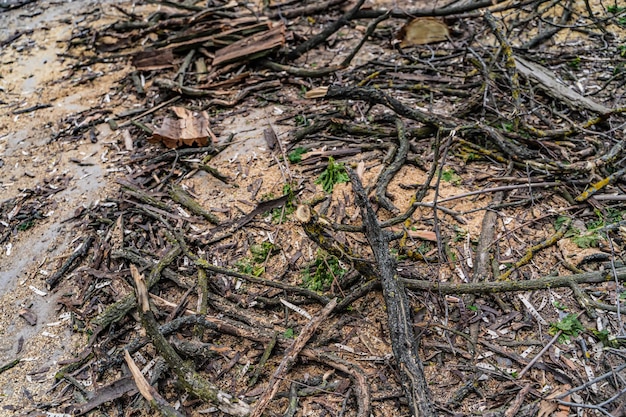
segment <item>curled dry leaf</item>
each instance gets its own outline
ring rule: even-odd
[[[177,119],[169,117],[165,118],[161,126],[155,129],[150,141],[155,143],[162,142],[167,148],[177,148],[184,145],[193,146],[206,146],[209,142],[209,138],[216,142],[216,138],[210,128],[209,117],[206,112],[195,113],[183,107],[172,107],[171,109],[178,117]]]
[[[433,18],[417,18],[412,20],[401,28],[397,36],[401,47],[407,47],[445,41],[450,37],[449,30],[446,24],[441,20]]]
[[[305,98],[309,99],[314,98],[320,98],[325,96],[327,92],[328,88],[328,86],[325,86],[321,87],[317,87],[310,90],[305,93]]]

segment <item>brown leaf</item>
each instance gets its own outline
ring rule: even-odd
[[[450,35],[447,25],[439,19],[431,18],[416,18],[403,26],[397,36],[400,41],[400,46],[405,47],[428,44],[437,42],[446,41]]]
[[[170,109],[178,116],[178,120],[167,116],[161,126],[154,130],[150,142],[162,142],[167,148],[176,148],[185,145],[192,146],[196,145],[201,146],[206,146],[209,142],[209,137],[216,141],[216,139],[210,128],[208,114],[205,112],[195,113],[183,107],[177,107],[175,106]]]

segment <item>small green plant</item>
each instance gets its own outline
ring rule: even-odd
[[[567,307],[558,301],[556,299],[553,303],[553,306],[559,310],[564,311],[568,308]]]
[[[284,206],[272,209],[271,213],[272,223],[278,224],[282,222],[286,217],[290,215],[296,210],[295,195],[291,184],[288,183],[283,185],[283,196],[287,195],[289,197]]]
[[[331,287],[334,280],[342,277],[345,275],[346,271],[340,264],[337,258],[322,251],[320,251],[313,263],[304,270],[303,279],[306,287],[314,291],[324,291]]]
[[[283,192],[282,196],[288,196],[288,198],[284,205],[284,206],[275,208],[270,211],[264,213],[264,217],[271,216],[271,221],[276,224],[280,223],[288,216],[293,213],[296,209],[295,194],[292,186],[289,182],[283,185],[282,193]],[[273,193],[267,193],[260,196],[260,201],[268,201],[276,198]]]
[[[267,240],[259,245],[251,245],[250,250],[252,254],[252,261],[256,264],[265,262],[270,254],[274,254],[278,252],[277,246]]]
[[[287,328],[283,334],[284,337],[289,339],[293,339],[295,337],[295,333],[293,329],[292,328]]]
[[[564,234],[566,238],[571,238],[572,242],[576,244],[580,248],[584,248],[597,247],[602,239],[598,233],[594,233],[593,229],[583,233],[576,228],[570,227],[568,231]],[[564,222],[568,220],[568,218],[564,216],[559,216],[555,222],[555,230],[559,230],[563,226]]]
[[[467,231],[464,229],[455,225],[454,227],[454,231],[455,233],[453,238],[453,242],[457,242],[465,240],[465,239],[467,235]]]
[[[258,277],[262,275],[265,271],[265,267],[262,265],[256,265],[252,263],[250,259],[245,258],[236,262],[235,265],[238,271],[245,274],[254,276]]]
[[[298,147],[291,152],[287,155],[289,162],[293,164],[301,162],[302,158],[302,155],[309,151],[307,149],[302,147]]]
[[[35,221],[31,219],[23,222],[17,226],[17,230],[20,231],[25,231],[33,227],[35,223]]]
[[[457,186],[461,184],[462,180],[460,176],[459,177],[453,169],[446,169],[442,171],[441,179],[445,181]]]
[[[555,230],[560,230],[563,224],[569,220],[570,219],[566,216],[559,216],[555,221],[555,222],[554,226]]]
[[[626,7],[616,6],[618,5],[615,5],[607,7],[607,11],[612,14],[615,15],[621,14],[622,12],[626,11]],[[626,26],[626,16],[621,15],[623,16],[619,16],[617,20],[617,24],[620,26]]]
[[[561,331],[563,332],[559,337],[559,342],[563,343],[569,341],[571,337],[577,337],[584,329],[584,328],[576,315],[571,313],[565,316],[558,322],[550,324],[549,334],[554,335]]]
[[[511,122],[503,122],[502,124],[502,128],[507,132],[513,132],[514,130],[514,124]]]
[[[572,237],[572,242],[574,242],[579,248],[584,249],[594,247],[598,247],[600,242],[603,239],[597,234],[594,233],[590,234],[586,234]],[[579,233],[579,231],[575,231]]]
[[[241,259],[234,264],[237,270],[243,273],[259,277],[265,272],[265,261],[271,256],[279,251],[278,247],[272,243],[267,241],[257,245],[251,245],[250,249],[251,255],[250,257]]]
[[[478,307],[475,305],[469,305],[468,304],[467,309],[473,312],[477,312],[478,311]]]
[[[593,330],[592,332],[597,339],[606,347],[610,347],[617,348],[619,344],[613,335],[611,335],[607,329],[605,329],[601,331]]]
[[[301,115],[300,114],[295,116],[295,120],[296,126],[306,127],[307,126],[310,124],[308,119],[305,117],[307,116]],[[306,93],[306,89],[303,93],[304,94]]]
[[[576,70],[580,69],[581,59],[580,57],[575,57],[574,59],[570,60],[567,64],[569,67],[575,70]]]
[[[315,184],[320,184],[325,192],[330,194],[333,190],[335,185],[341,183],[345,183],[349,182],[349,178],[344,166],[340,163],[336,163],[333,157],[329,157],[327,166],[325,170],[321,173],[319,178],[315,182]]]

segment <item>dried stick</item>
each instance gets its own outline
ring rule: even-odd
[[[258,401],[254,410],[250,417],[260,417],[267,406],[278,391],[280,382],[282,381],[282,377],[294,364],[298,355],[323,321],[325,321],[337,304],[337,300],[333,299],[325,306],[315,318],[308,322],[292,345],[287,350],[279,365],[271,376],[269,384],[267,388]]]
[[[484,215],[481,227],[481,231],[474,261],[474,272],[472,278],[472,282],[479,282],[489,278],[490,253],[490,249],[495,236],[496,226],[498,215],[495,211],[489,210]],[[480,325],[480,321],[476,321],[470,325],[471,345],[476,347]],[[496,192],[493,202],[496,204],[501,204],[504,198],[504,192]],[[466,301],[466,305],[473,305],[475,301],[475,295],[470,295]]]
[[[376,186],[376,197],[377,201],[382,207],[391,212],[395,213],[399,211],[386,195],[388,185],[395,175],[401,169],[405,162],[409,151],[409,142],[406,136],[406,131],[405,126],[401,119],[397,117],[396,122],[397,135],[399,143],[399,147],[396,155],[392,163],[382,172],[378,178]]]
[[[518,261],[508,270],[503,273],[497,280],[504,280],[508,279],[512,272],[516,270],[529,263],[532,259],[533,255],[539,251],[555,244],[563,237],[569,228],[572,221],[570,218],[567,218],[556,233],[551,236],[538,244],[531,247],[527,249],[526,254]]]
[[[150,404],[152,408],[158,411],[165,417],[183,417],[183,415],[167,403],[153,387],[149,385],[149,384],[126,349],[124,352],[126,363],[130,370],[138,390],[145,400]]]
[[[407,289],[429,291],[436,293],[445,294],[488,294],[492,293],[530,291],[537,290],[569,286],[571,282],[579,284],[584,283],[595,283],[610,282],[617,280],[622,282],[626,281],[626,268],[620,268],[615,270],[615,276],[610,272],[592,272],[563,276],[548,276],[526,281],[509,281],[462,283],[436,282],[423,280],[407,279],[401,279]]]
[[[86,255],[94,241],[95,237],[91,235],[86,238],[76,250],[70,255],[66,261],[58,271],[53,274],[50,278],[46,279],[47,288],[50,290],[54,288],[62,277],[67,273],[78,266],[78,264],[82,258]]]
[[[250,414],[250,406],[246,403],[237,399],[222,391],[216,386],[199,375],[184,362],[160,332],[158,324],[150,308],[148,292],[144,278],[135,266],[131,265],[130,269],[135,283],[137,300],[139,306],[138,310],[141,318],[142,324],[147,334],[159,353],[165,360],[170,368],[174,371],[185,388],[199,398],[214,405],[223,412],[230,415],[245,417]]]
[[[563,332],[562,330],[559,330],[553,337],[539,353],[528,363],[524,369],[518,373],[517,378],[519,379],[534,366],[534,365],[545,353],[552,345],[556,342]]]
[[[342,27],[348,24],[349,22],[359,10],[365,1],[366,0],[359,0],[355,6],[336,21],[332,23],[325,28],[318,34],[299,45],[293,50],[288,53],[288,59],[295,59],[319,45]]]
[[[493,15],[487,9],[484,14],[485,20],[496,37],[501,46],[503,54],[506,58],[506,69],[509,76],[509,80],[511,84],[511,94],[513,99],[513,103],[515,107],[515,112],[513,121],[515,131],[517,131],[519,124],[519,117],[521,117],[521,100],[519,78],[513,53],[511,46],[503,34]]]
[[[95,334],[105,329],[108,325],[121,319],[131,310],[137,305],[137,301],[133,294],[129,294],[107,308],[90,322],[96,329]],[[172,263],[181,252],[180,246],[176,245],[153,267],[148,278],[147,284],[149,289],[155,285],[160,279],[162,271],[170,264]]]
[[[389,235],[384,233],[368,200],[360,180],[353,170],[345,168],[351,180],[356,202],[361,209],[365,234],[375,256],[378,266],[386,305],[393,352],[399,367],[403,390],[408,400],[411,415],[415,417],[428,417],[436,415],[431,404],[431,397],[424,374],[423,365],[420,358],[413,327],[411,307],[402,281],[397,279],[395,262],[389,253]]]
[[[171,185],[169,194],[172,199],[187,208],[195,214],[201,216],[207,220],[211,223],[217,225],[219,224],[219,220],[216,216],[209,212],[204,209],[198,202],[194,200],[192,196],[180,186],[175,184]]]
[[[526,396],[529,392],[531,388],[531,384],[526,384],[518,393],[515,399],[508,409],[504,412],[504,417],[513,417],[517,416],[523,402]]]

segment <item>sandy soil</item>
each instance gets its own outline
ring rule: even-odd
[[[56,301],[58,294],[47,291],[45,280],[66,260],[68,249],[77,247],[76,240],[81,237],[73,232],[71,223],[65,222],[81,206],[87,207],[105,196],[114,177],[109,172],[115,170],[102,156],[108,149],[106,143],[114,140],[107,125],[96,126],[93,132],[96,138],[55,139],[55,135],[67,126],[67,116],[98,106],[120,76],[114,69],[118,64],[103,65],[103,74],[86,84],[72,77],[71,64],[75,61],[59,56],[66,52],[67,43],[79,23],[104,24],[113,18],[105,12],[108,2],[97,1],[65,2],[42,1],[0,14],[0,40],[5,40],[16,34],[23,35],[0,48],[0,204],[14,209],[13,216],[32,203],[43,206],[42,216],[25,230],[9,234],[0,247],[0,363],[4,364],[19,358],[20,364],[0,375],[0,415],[10,415],[29,406],[46,400],[46,393],[52,385],[59,360],[68,359],[77,342],[70,331],[69,315],[58,313]],[[36,105],[50,105],[35,111],[15,114]],[[28,198],[31,193],[46,190],[44,195]],[[12,213],[2,212],[2,219],[6,222]],[[8,227],[4,222],[0,227],[4,237]],[[63,188],[59,193],[54,187]],[[21,316],[29,317],[30,323]]]

